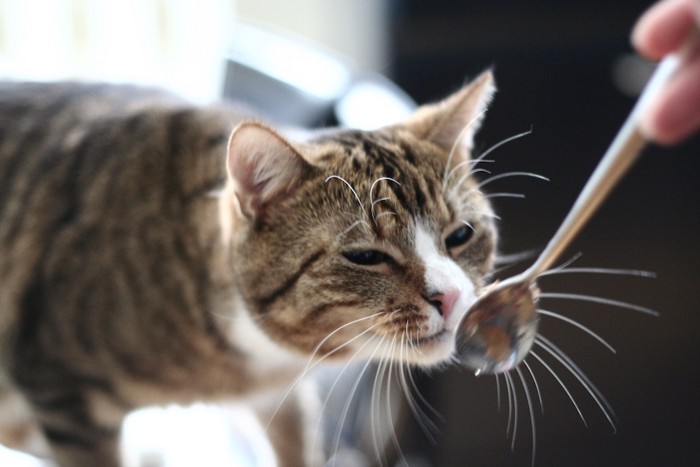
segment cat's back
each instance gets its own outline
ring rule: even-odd
[[[0,249],[5,248],[12,230],[23,229],[20,224],[53,218],[69,225],[78,214],[95,209],[103,218],[110,214],[133,214],[136,210],[159,204],[176,202],[177,198],[192,197],[203,191],[212,189],[225,176],[223,160],[226,140],[232,128],[243,116],[228,107],[196,107],[162,91],[123,85],[65,83],[0,83],[0,224],[2,228]]]
[[[213,111],[193,106],[166,92],[154,89],[128,85],[92,84],[72,82],[44,83],[0,82],[0,165],[0,175],[4,182],[33,171],[30,166],[45,175],[64,162],[74,162],[83,155],[82,163],[127,158],[150,144],[171,144],[184,142],[177,136],[186,134],[189,139],[187,146],[198,146],[202,137],[211,139],[216,132],[230,132],[230,120],[237,118],[229,111],[222,108]],[[4,193],[8,186],[3,183]],[[96,153],[85,154],[97,149]]]
[[[86,121],[97,118],[122,114],[149,106],[177,105],[182,103],[177,97],[159,90],[129,85],[114,85],[103,83],[57,82],[30,82],[0,81],[0,108],[4,111],[0,118],[0,127],[6,128],[18,123],[27,124],[29,120],[34,121],[44,119],[54,125],[60,122],[64,124],[74,124],[79,121]],[[28,120],[18,122],[19,118]]]
[[[4,164],[8,159],[19,157],[25,160],[46,157],[48,152],[56,154],[69,143],[85,137],[98,128],[100,123],[110,122],[114,124],[139,114],[154,115],[166,109],[172,109],[184,105],[174,97],[162,92],[131,86],[66,82],[58,83],[0,82],[0,159]],[[70,154],[70,147],[66,147],[61,155],[66,156]]]
[[[231,130],[241,115],[226,107],[199,108],[162,92],[128,86],[67,83],[48,84],[32,83],[0,83],[0,332],[10,327],[11,316],[31,294],[27,292],[39,281],[53,288],[64,275],[70,275],[75,282],[100,275],[117,261],[147,249],[146,244],[156,246],[181,241],[176,237],[191,234],[194,201],[214,189],[225,176],[224,166],[225,144]],[[88,282],[76,286],[89,287]]]
[[[140,210],[159,207],[210,188],[224,177],[223,165],[224,145],[237,116],[227,108],[197,108],[163,92],[131,86],[67,83],[0,83],[0,238],[0,251],[8,246],[8,242],[21,231],[23,236],[44,230],[50,223],[55,228],[72,224],[78,218],[92,211],[100,216],[100,223],[119,222],[132,218]]]

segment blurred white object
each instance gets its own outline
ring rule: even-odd
[[[208,0],[204,2],[191,2],[179,0],[152,1],[134,0],[106,1],[44,0],[9,0],[0,2],[0,29],[3,39],[0,43],[0,78],[31,80],[75,79],[112,82],[127,82],[164,87],[195,102],[211,101],[219,97],[222,77],[222,58],[233,16],[233,8],[230,0]]]
[[[232,42],[227,55],[226,75],[224,85],[224,97],[250,104],[276,123],[305,126],[325,125],[338,123],[342,126],[365,129],[372,129],[395,122],[411,113],[416,105],[409,96],[384,76],[359,69],[347,59],[318,45],[297,37],[288,36],[239,22],[233,29]]]
[[[273,452],[256,417],[248,409],[241,407],[222,407],[197,404],[187,408],[175,406],[164,408],[150,408],[137,411],[127,417],[123,427],[122,449],[125,467],[189,467],[199,465],[210,467],[272,467],[276,465]]]
[[[46,467],[47,464],[29,455],[17,451],[11,450],[0,445],[0,466],[17,467]]]

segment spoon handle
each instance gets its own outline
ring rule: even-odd
[[[637,159],[646,143],[645,138],[640,134],[637,124],[640,113],[644,111],[649,100],[663,87],[667,80],[675,71],[680,58],[673,54],[664,58],[645,87],[635,106],[581,192],[574,205],[562,224],[533,265],[523,275],[532,281],[541,273],[550,267],[610,193],[612,189]]]

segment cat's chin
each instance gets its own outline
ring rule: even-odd
[[[398,342],[391,344],[387,344],[383,352],[373,352],[371,357],[377,359],[390,359],[403,364],[411,364],[426,367],[441,365],[449,362],[455,350],[454,337],[454,333],[446,328],[433,334],[415,339],[410,341]]]
[[[423,366],[431,366],[445,363],[449,360],[453,353],[455,348],[454,339],[454,333],[446,329],[444,329],[432,335],[420,338],[410,343],[411,348],[409,352],[410,356],[404,356],[409,358],[411,362]]]

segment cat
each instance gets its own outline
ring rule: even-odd
[[[326,454],[310,439],[318,416],[307,392],[293,383],[311,362],[359,359],[388,359],[428,368],[451,362],[455,326],[485,285],[484,277],[493,269],[497,237],[493,211],[473,175],[472,143],[496,86],[489,70],[442,101],[422,106],[404,121],[373,131],[326,128],[298,141],[226,104],[197,108],[167,94],[126,86],[70,83],[0,83],[0,391],[9,414],[0,413],[0,442],[50,455],[62,466],[117,466],[120,426],[126,414],[143,406],[229,400],[247,401],[268,425],[266,432],[282,466],[322,465]],[[293,386],[295,395],[282,397]]]

